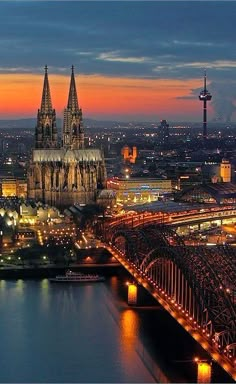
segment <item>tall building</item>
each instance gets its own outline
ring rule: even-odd
[[[223,182],[231,182],[231,165],[228,159],[223,158],[221,163],[220,166],[220,175],[222,179]]]
[[[160,125],[158,128],[159,143],[161,146],[165,146],[168,145],[169,141],[169,125],[166,120],[161,120]]]
[[[124,159],[124,161],[127,161],[129,159],[130,153],[130,148],[126,145],[122,148],[121,153]]]
[[[121,152],[122,157],[123,155],[123,160],[126,162],[133,163],[133,165],[136,161],[138,155],[138,151],[136,146],[133,146],[131,150],[126,144],[122,149]]]
[[[199,99],[201,101],[203,101],[203,138],[205,141],[207,138],[207,102],[211,100],[212,98],[212,96],[206,87],[206,72],[205,70],[204,77],[204,89],[200,92]]]
[[[62,137],[62,144],[58,143],[58,138],[56,124],[56,113],[52,106],[48,76],[47,67],[45,67],[45,72],[43,89],[41,107],[38,111],[37,123],[35,133],[35,147],[32,152],[28,175],[28,197],[37,200],[59,207],[63,207],[76,203],[82,203],[84,204],[95,201],[99,190],[104,188],[106,180],[106,172],[103,153],[100,149],[90,149],[84,148],[84,134],[82,120],[82,111],[79,107],[78,101],[73,66],[72,70],[67,108],[65,110]]]

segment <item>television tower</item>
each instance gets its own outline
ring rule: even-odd
[[[204,76],[204,89],[200,92],[199,99],[201,101],[203,101],[203,139],[206,140],[207,136],[207,101],[209,101],[212,99],[212,95],[210,93],[206,88],[206,71],[205,69]]]

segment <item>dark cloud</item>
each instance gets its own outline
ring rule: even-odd
[[[126,2],[46,1],[12,1],[0,3],[0,46],[1,58],[0,63],[1,71],[12,71],[12,68],[37,72],[47,63],[52,67],[54,72],[61,72],[73,63],[82,72],[86,74],[98,74],[124,76],[177,78],[182,79],[187,78],[200,77],[205,65],[209,70],[211,79],[217,81],[224,78],[229,80],[235,78],[236,58],[236,49],[235,42],[236,26],[235,22],[236,12],[236,4],[232,2],[166,2]]]

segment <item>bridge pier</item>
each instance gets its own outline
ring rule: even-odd
[[[128,283],[128,305],[137,305],[138,292],[138,288],[136,284],[134,283]]]
[[[211,383],[212,369],[211,363],[204,361],[202,361],[197,359],[195,360],[197,363],[197,383]]]

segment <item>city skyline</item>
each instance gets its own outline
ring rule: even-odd
[[[109,120],[169,120],[202,121],[202,107],[197,95],[203,86],[203,74],[206,67],[208,79],[207,86],[214,97],[209,106],[209,119],[220,117],[224,120],[234,119],[236,91],[235,83],[236,65],[234,39],[235,27],[233,21],[236,5],[232,2],[204,2],[204,9],[202,2],[130,2],[44,2],[11,1],[1,3],[0,8],[1,55],[0,74],[0,119],[34,117],[40,104],[43,81],[44,65],[48,64],[49,78],[53,105],[60,119],[66,103],[71,64],[75,66],[76,80],[80,104],[85,118],[91,118]]]

